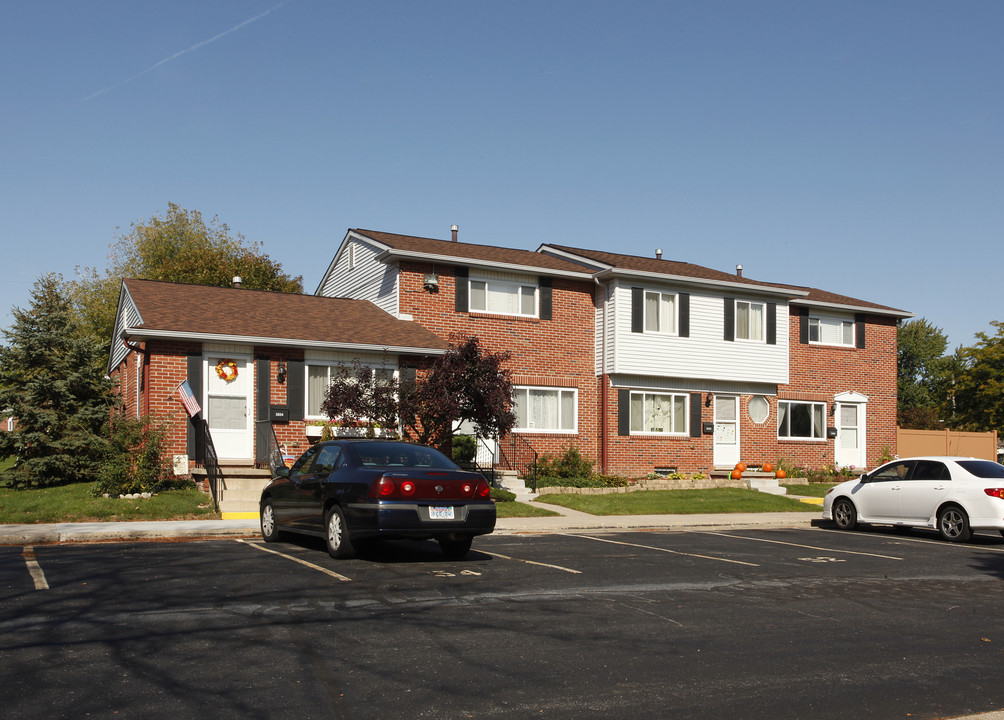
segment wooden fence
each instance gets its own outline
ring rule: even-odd
[[[995,461],[998,455],[998,439],[996,431],[985,432],[927,431],[897,428],[897,452],[900,457],[910,457],[922,455],[970,456]]]

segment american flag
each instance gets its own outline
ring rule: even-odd
[[[201,410],[200,406],[195,397],[189,382],[185,380],[177,386],[177,391],[180,397],[182,403],[191,417],[197,415]]]

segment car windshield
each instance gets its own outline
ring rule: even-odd
[[[445,469],[459,469],[456,465],[444,455],[434,449],[425,446],[396,442],[374,442],[370,443],[359,443],[352,446],[354,452],[362,465],[378,467],[415,467]]]
[[[962,460],[957,463],[968,472],[976,477],[988,479],[1004,479],[1004,465],[995,462],[984,460]]]

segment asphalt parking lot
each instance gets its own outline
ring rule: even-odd
[[[266,545],[256,539],[0,547],[0,643],[6,671],[0,694],[4,717],[286,717],[380,718],[549,717],[835,718],[950,717],[1004,709],[1000,669],[1004,654],[1004,537],[980,533],[970,545],[945,544],[930,533],[873,529],[850,534],[816,526],[808,529],[770,529],[495,535],[479,538],[466,561],[446,561],[434,543],[392,543],[366,548],[358,559],[334,561],[310,538]]]

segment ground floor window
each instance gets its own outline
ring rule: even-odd
[[[514,387],[513,409],[517,417],[516,430],[574,432],[577,426],[577,391],[573,389],[561,389],[526,387]]]
[[[650,433],[682,434],[686,432],[688,397],[682,394],[632,392],[631,397],[631,432]]]
[[[334,378],[341,372],[346,372],[350,382],[357,382],[356,375],[354,368],[343,365],[311,364],[306,366],[307,379],[306,386],[306,417],[321,418],[325,416],[321,408],[323,403],[327,396],[328,388]],[[393,379],[395,373],[393,369],[381,368],[366,368],[375,382]]]
[[[778,401],[778,438],[783,439],[824,439],[826,430],[825,421],[825,403],[786,401]]]

